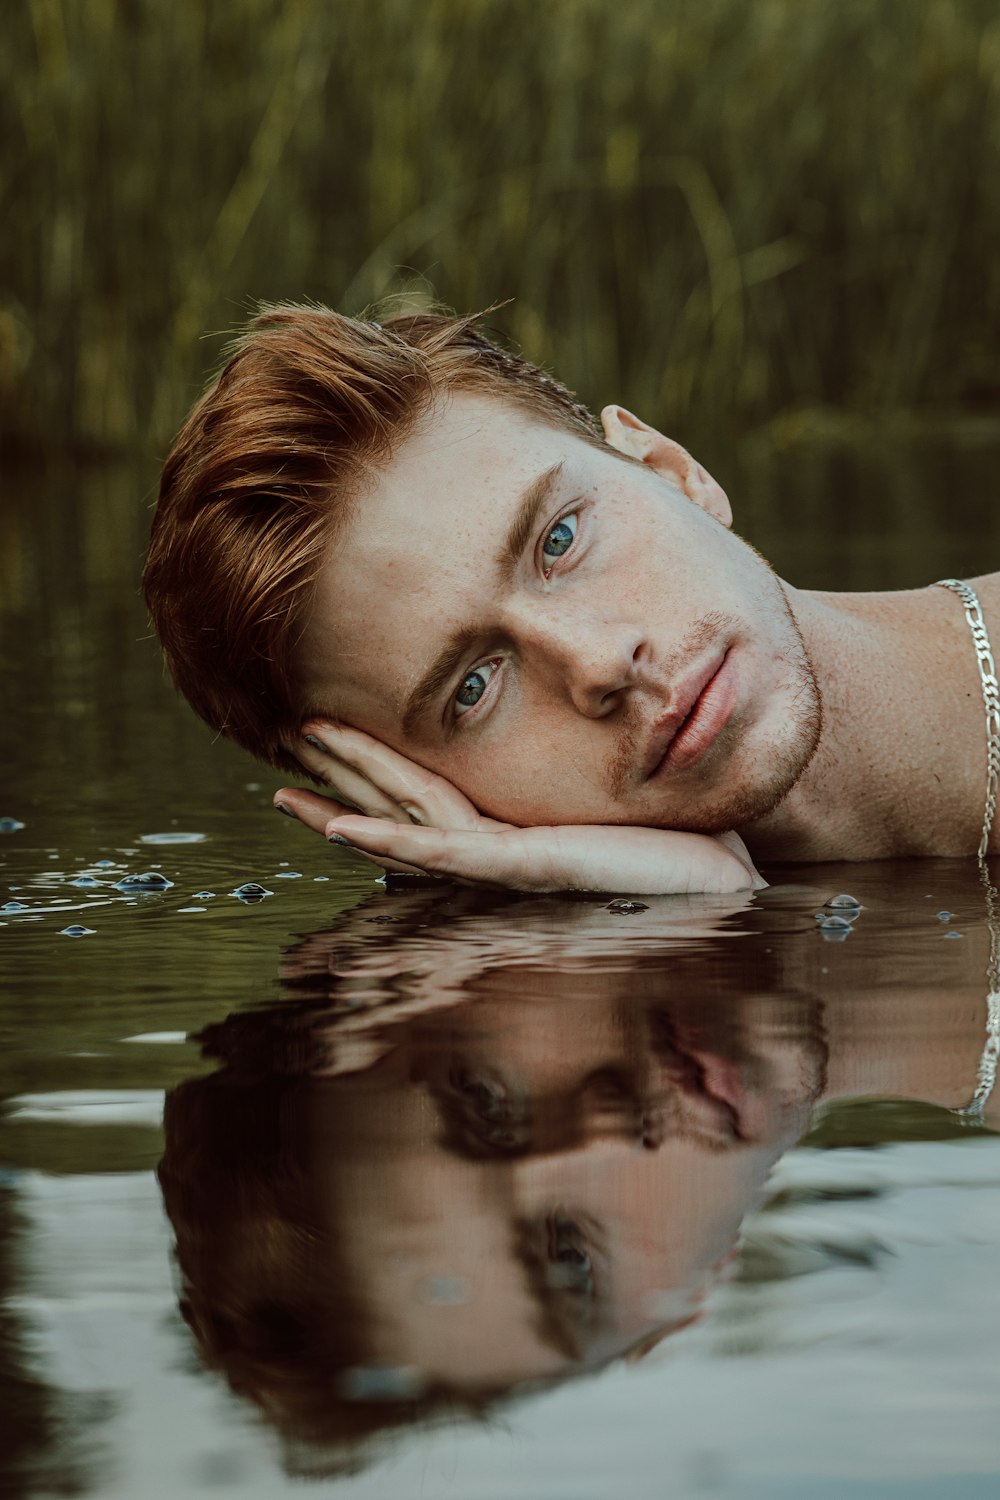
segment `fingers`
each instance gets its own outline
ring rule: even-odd
[[[273,799],[273,805],[296,819],[317,833],[323,834],[332,817],[353,814],[357,810],[348,804],[306,789],[285,787],[276,792]]]
[[[475,829],[482,820],[472,803],[452,784],[362,731],[322,721],[311,721],[304,726],[304,733],[324,747],[325,756],[310,747],[311,764],[321,768],[317,772],[336,785],[343,796],[371,815],[439,827]]]
[[[333,738],[328,734],[323,740],[311,733],[294,747],[296,756],[305,769],[336,790],[338,797],[355,809],[373,817],[387,818],[394,821],[406,821],[409,815],[405,807],[361,771],[347,763],[340,755],[334,753],[327,742]]]
[[[354,814],[354,809],[331,798],[324,797],[311,791],[295,788],[282,788],[274,795],[274,806],[287,813],[314,831],[325,836],[326,827],[333,817]],[[394,861],[376,859],[357,849],[357,854],[390,873],[420,876],[424,871]]]

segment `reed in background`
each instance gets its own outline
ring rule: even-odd
[[[104,451],[165,444],[219,351],[203,329],[227,330],[256,298],[317,298],[354,313],[385,297],[439,298],[465,311],[513,297],[494,323],[532,356],[557,368],[594,404],[618,396],[712,452],[749,434],[907,414],[912,421],[993,425],[1000,388],[1000,170],[1000,21],[994,0],[362,0],[232,0],[30,0],[7,15],[0,61],[0,432],[9,443]]]

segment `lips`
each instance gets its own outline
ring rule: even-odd
[[[689,674],[679,685],[672,698],[670,710],[655,722],[643,761],[643,779],[649,779],[663,768],[678,771],[694,763],[710,748],[728,720],[735,702],[735,671],[728,648],[723,648]]]

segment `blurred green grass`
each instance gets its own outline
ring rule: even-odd
[[[217,355],[220,337],[259,298],[316,298],[354,313],[387,296],[442,299],[464,311],[513,297],[493,323],[527,353],[559,371],[594,405],[619,397],[712,456],[747,435],[782,445],[803,432],[849,436],[880,422],[997,432],[1000,319],[1000,14],[991,0],[402,0],[30,0],[7,13],[0,71],[0,434],[19,449],[162,450]]]

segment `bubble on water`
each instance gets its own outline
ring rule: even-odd
[[[76,938],[88,935],[93,935],[95,930],[77,924],[73,924],[62,930],[60,934]]]
[[[115,889],[128,893],[143,892],[159,892],[167,889],[174,884],[157,871],[148,871],[140,874],[125,876],[115,884]]]
[[[944,934],[945,939],[960,939],[963,935],[959,932],[953,930]]]
[[[618,899],[609,903],[606,908],[610,912],[617,914],[629,914],[641,911],[648,910],[648,905],[642,902],[624,899]]]
[[[97,879],[91,875],[82,874],[69,882],[72,886],[81,888],[92,887],[98,885]]]
[[[94,862],[93,868],[100,869],[109,869],[115,867],[115,861],[107,859],[103,859]]]
[[[841,893],[827,900],[825,905],[828,909],[839,910],[842,914],[850,909],[856,915],[861,909],[861,903],[853,896],[846,893]]]
[[[825,941],[843,941],[853,932],[852,922],[840,916],[826,916],[818,924],[818,930]]]
[[[139,842],[146,845],[174,845],[198,843],[204,841],[208,836],[202,832],[165,832],[161,833],[153,833],[141,836]]]
[[[178,910],[180,914],[196,913],[204,913],[206,909],[201,906],[188,906],[190,907],[179,908]]]
[[[259,902],[274,893],[255,882],[248,882],[235,889],[231,894],[245,903],[250,904]]]
[[[13,817],[4,816],[0,818],[0,833],[13,833],[21,830],[26,826],[25,823]]]
[[[191,899],[197,901],[202,901],[215,898],[216,893],[209,891],[200,891],[193,894]]]
[[[0,907],[0,913],[7,915],[28,910],[27,904],[15,900],[6,903]]]
[[[279,871],[273,878],[288,879],[296,879],[303,878],[301,872],[289,871]]]
[[[937,919],[942,922],[947,922],[951,920],[953,914],[945,909],[937,913]]]
[[[313,878],[315,883],[325,882],[329,881],[330,877],[326,876],[318,876]]]

